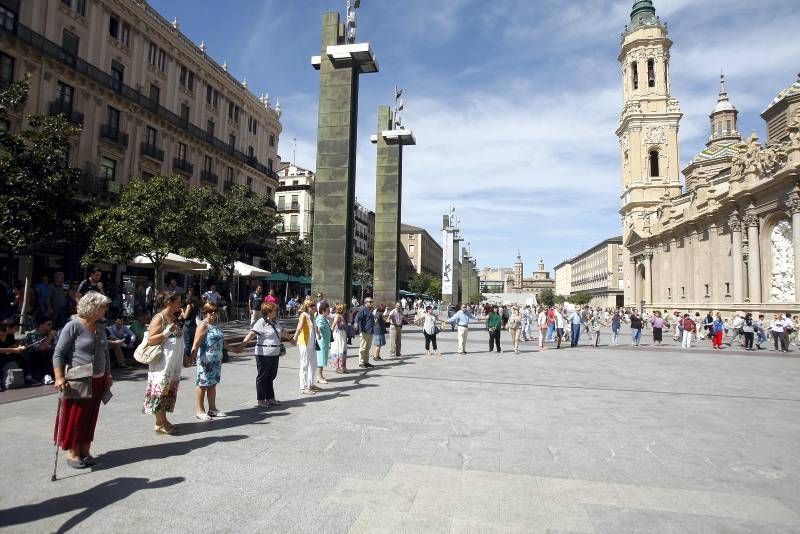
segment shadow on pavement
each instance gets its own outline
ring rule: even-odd
[[[100,484],[83,492],[49,499],[36,504],[26,505],[0,510],[0,528],[27,523],[76,510],[82,510],[78,514],[66,521],[56,532],[66,532],[72,529],[101,509],[125,499],[137,491],[149,489],[163,488],[184,482],[186,478],[180,477],[174,477],[151,481],[145,478],[120,477]]]
[[[250,408],[226,412],[226,417],[215,418],[211,421],[201,421],[177,424],[178,436],[190,435],[199,433],[232,428],[245,425],[253,425],[266,424],[265,420],[274,417],[281,417],[289,414],[278,412],[267,412],[260,408],[254,407]],[[243,438],[249,436],[240,436]]]
[[[211,445],[218,442],[231,442],[246,439],[247,435],[232,435],[228,436],[207,437],[184,441],[174,441],[157,444],[110,451],[98,456],[98,464],[91,469],[94,471],[100,471],[148,460],[164,459],[188,454],[197,449]],[[170,439],[170,436],[164,436],[165,439]]]

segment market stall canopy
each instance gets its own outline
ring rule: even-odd
[[[205,271],[209,269],[205,263],[190,259],[174,253],[169,253],[164,260],[161,267],[176,270],[196,270]],[[148,266],[153,266],[153,262],[145,255],[139,255],[133,259],[130,263],[135,265]]]
[[[272,274],[271,272],[248,264],[242,262],[236,261],[234,265],[235,269],[235,274],[241,276],[256,278],[262,278],[269,279]]]

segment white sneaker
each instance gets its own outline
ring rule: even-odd
[[[44,384],[46,385],[50,385],[54,383],[54,379],[49,375],[45,375],[44,380]]]

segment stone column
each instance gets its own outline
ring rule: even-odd
[[[750,211],[744,218],[744,223],[747,228],[749,252],[748,271],[748,288],[750,304],[761,304],[762,300],[761,267],[761,262],[759,236],[759,217]]]
[[[787,206],[791,214],[792,234],[792,239],[794,254],[794,275],[795,303],[800,304],[800,191],[794,189],[787,200]]]
[[[415,144],[413,133],[403,128],[395,129],[395,115],[388,106],[379,106],[378,111],[378,133],[370,138],[377,146],[376,202],[374,259],[374,286],[373,295],[376,302],[389,304],[397,301],[398,289],[402,185],[402,166],[403,146]]]
[[[378,67],[368,43],[350,43],[345,37],[345,27],[341,24],[338,11],[323,14],[321,55],[312,58],[312,65],[320,71],[320,96],[319,100],[312,265],[312,292],[322,292],[330,302],[349,302],[352,276],[352,252],[355,192],[358,101],[359,78],[362,73],[376,72]]]
[[[643,285],[643,300],[645,300],[647,306],[652,306],[653,300],[652,291],[653,287],[652,278],[652,271],[653,255],[652,251],[649,251],[644,254],[643,262],[645,269],[645,277]]]
[[[741,304],[744,302],[743,289],[743,262],[742,231],[741,222],[739,218],[738,212],[734,212],[729,219],[729,226],[731,230],[732,240],[731,259],[732,257],[732,286],[733,284],[732,292],[734,304]]]
[[[640,296],[638,293],[638,264],[636,256],[631,256],[630,260],[633,267],[632,288],[632,292],[634,309],[639,309],[640,303]]]

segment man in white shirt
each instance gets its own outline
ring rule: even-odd
[[[403,307],[401,302],[397,302],[394,309],[388,314],[388,317],[390,325],[390,357],[401,357],[401,337],[403,321]]]

